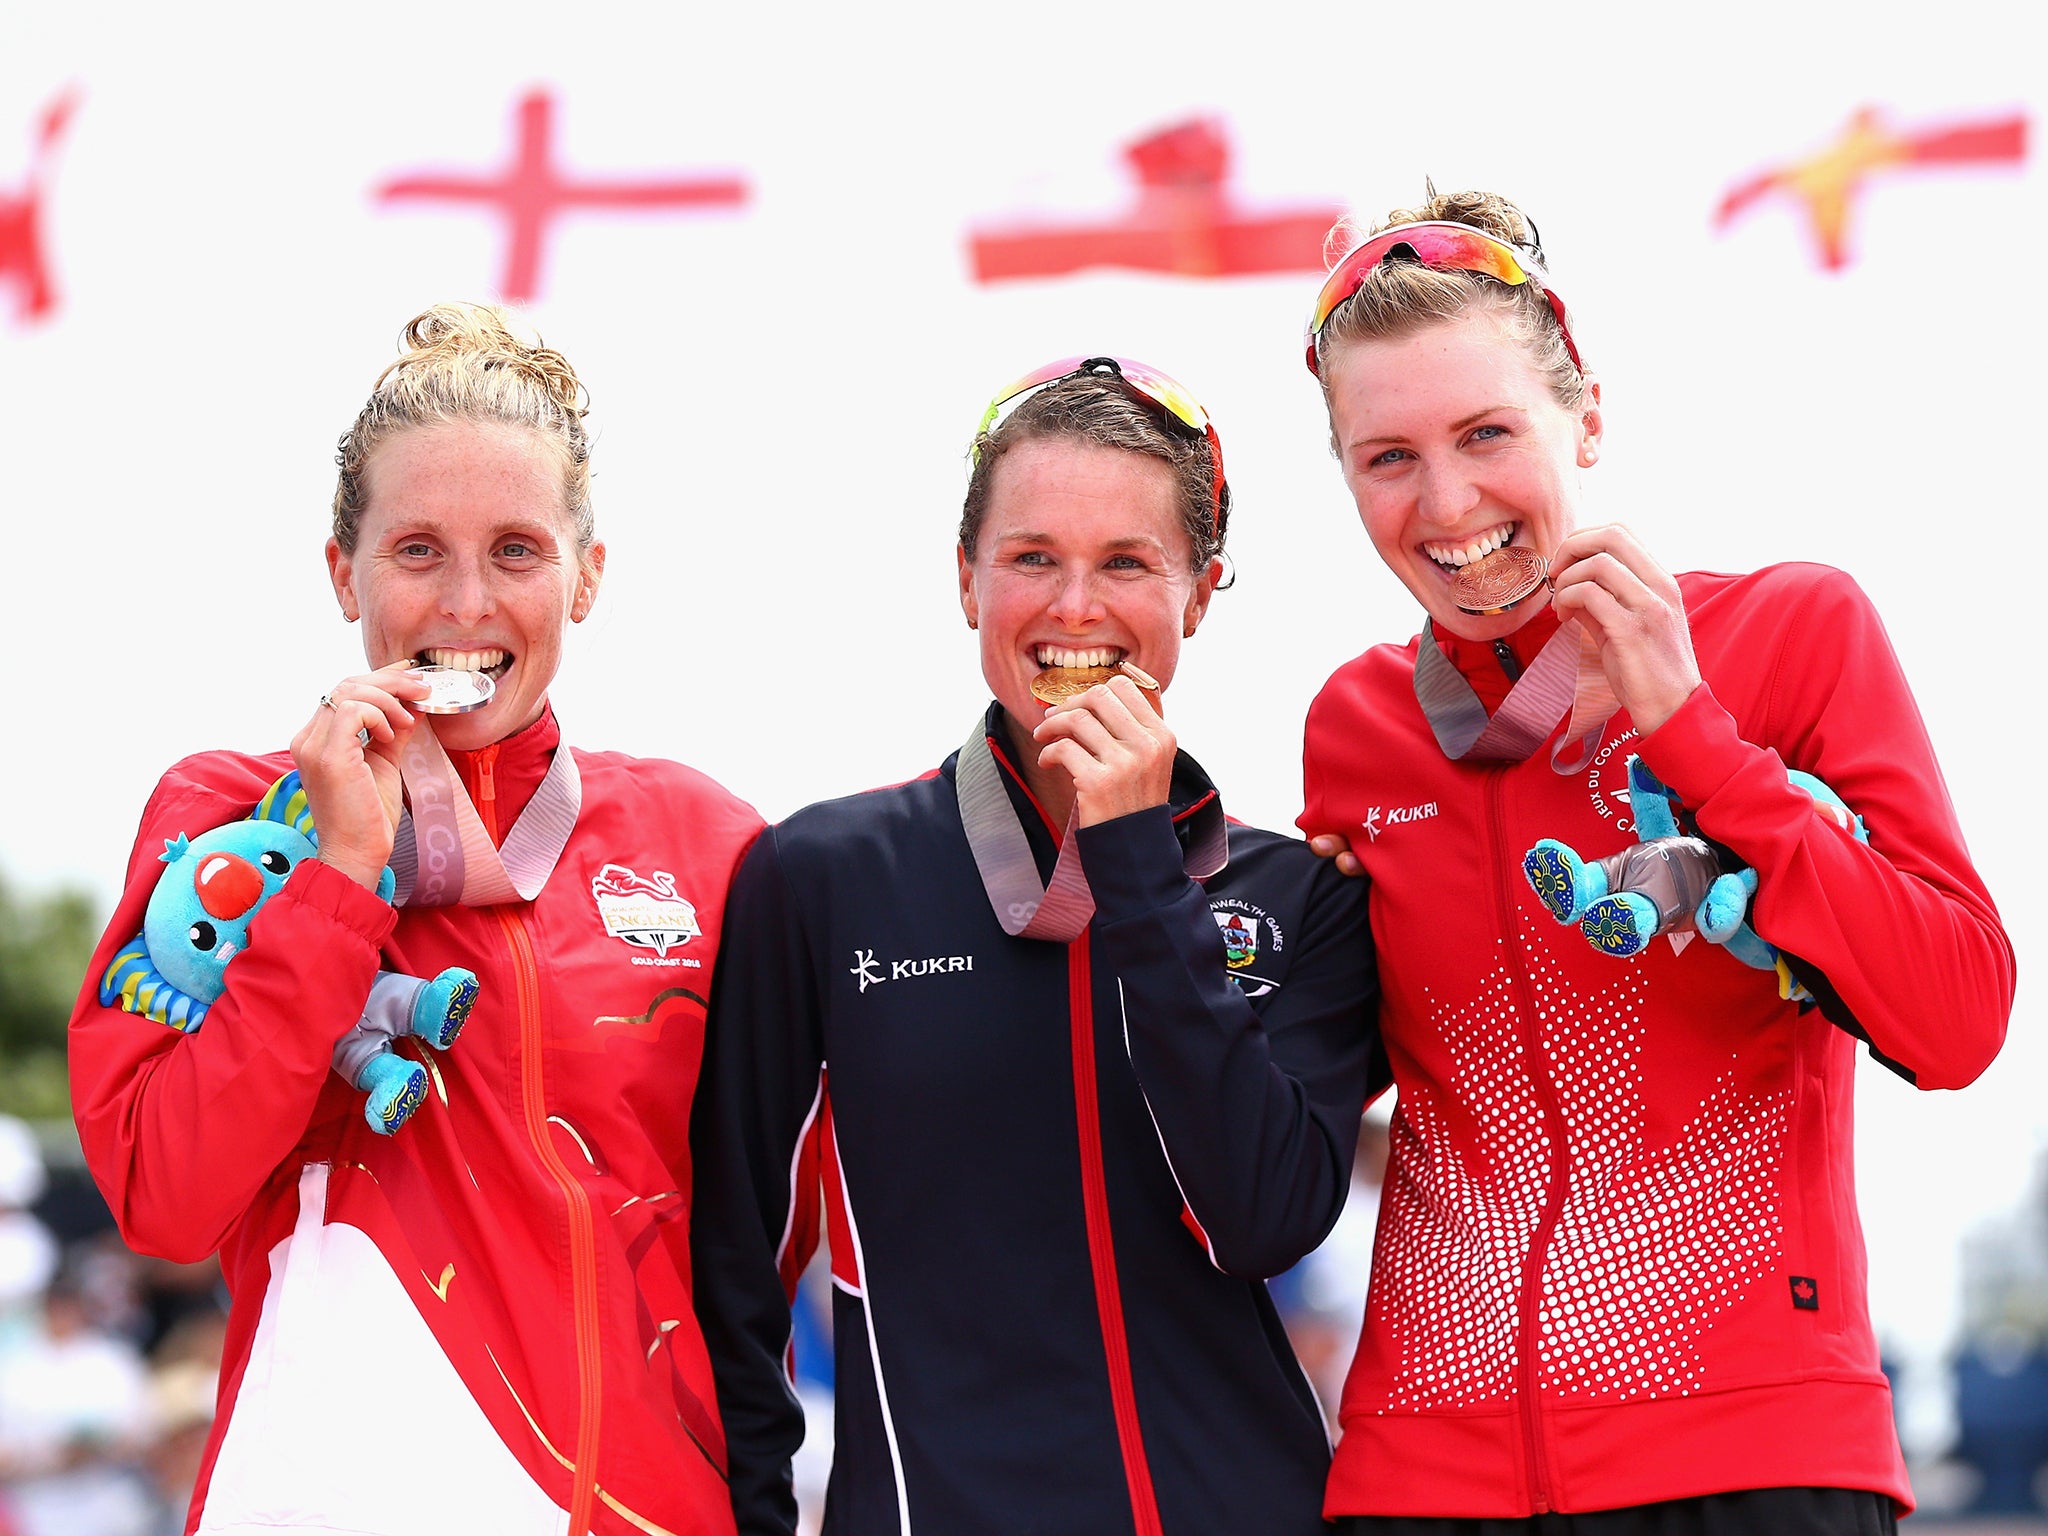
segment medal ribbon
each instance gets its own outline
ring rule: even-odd
[[[964,830],[995,916],[1010,936],[1066,943],[1083,933],[1096,909],[1079,859],[1077,811],[1070,814],[1049,885],[1039,880],[1037,865],[991,750],[986,719],[978,723],[957,757],[955,787]],[[1207,879],[1227,862],[1227,825],[1219,810],[1196,833],[1184,855],[1183,868],[1192,879]]]
[[[1597,749],[1600,733],[1618,706],[1591,636],[1576,619],[1562,623],[1490,719],[1469,683],[1436,643],[1431,622],[1424,620],[1413,680],[1417,699],[1445,755],[1453,760],[1522,761],[1531,756],[1570,709],[1568,724],[1551,752],[1551,767],[1562,776],[1583,771]]]
[[[535,899],[556,866],[580,812],[582,784],[568,743],[559,742],[546,775],[500,847],[494,847],[454,767],[434,732],[430,716],[414,730],[399,763],[409,802],[395,834],[391,864],[397,882],[393,905],[433,906],[450,905],[483,906]]]

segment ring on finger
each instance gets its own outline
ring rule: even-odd
[[[327,695],[322,695],[319,701],[321,706],[331,710],[336,708],[335,703],[331,697]]]

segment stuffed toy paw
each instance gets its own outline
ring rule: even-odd
[[[1560,923],[1577,926],[1595,948],[1619,958],[1641,953],[1656,935],[1696,932],[1754,968],[1776,973],[1781,997],[1801,1003],[1813,1000],[1779,953],[1747,924],[1747,913],[1759,887],[1754,868],[1730,868],[1722,850],[1683,829],[1681,805],[1636,755],[1628,759],[1631,806],[1638,842],[1616,853],[1590,860],[1556,839],[1541,839],[1523,859],[1524,874],[1544,908]],[[1820,778],[1793,769],[1788,779],[1813,799],[1815,812],[1860,841],[1869,841],[1862,822]]]
[[[365,1117],[372,1129],[380,1134],[390,1135],[405,1123],[426,1098],[428,1076],[420,1064],[389,1050],[373,1056],[353,1084],[366,1092]]]
[[[365,1119],[373,1131],[388,1135],[400,1128],[424,1099],[428,1078],[422,1066],[390,1049],[392,1039],[410,1034],[435,1050],[445,1050],[458,1034],[477,996],[477,979],[472,971],[458,967],[445,970],[431,980],[381,970],[374,980],[360,1020],[335,1047],[333,1068],[354,1086],[366,1092]]]
[[[1570,847],[1553,839],[1541,839],[1523,859],[1524,874],[1544,906],[1561,923],[1577,925],[1596,949],[1619,958],[1639,954],[1659,932],[1675,931],[1693,924],[1697,910],[1720,873],[1719,861],[1705,841],[1692,837],[1668,836],[1637,844],[1601,859],[1585,861]]]
[[[165,867],[146,907],[142,932],[115,955],[100,983],[99,1000],[188,1033],[196,1031],[224,990],[225,967],[248,946],[253,920],[300,862],[317,854],[317,839],[296,771],[273,783],[248,818],[189,838],[182,834],[166,841]],[[365,1121],[380,1134],[394,1133],[424,1101],[428,1080],[424,1067],[390,1049],[393,1038],[410,1033],[438,1051],[453,1043],[477,998],[477,978],[467,969],[452,968],[429,980],[380,971],[360,1020],[334,1048],[333,1068],[353,1086],[366,1092]],[[377,893],[388,901],[396,883],[388,867],[382,874]]]
[[[465,968],[451,967],[429,980],[420,982],[407,1016],[408,1031],[436,1050],[445,1050],[452,1044],[466,1021],[478,994],[478,984],[474,973]]]

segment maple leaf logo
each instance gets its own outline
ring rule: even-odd
[[[1515,1020],[1522,1014],[1504,951],[1464,1002],[1435,1005],[1434,1021],[1448,1053],[1455,1104],[1439,1103],[1425,1083],[1400,1095],[1391,1129],[1397,1154],[1384,1199],[1369,1309],[1394,1357],[1383,1361],[1390,1410],[1475,1405],[1513,1397],[1520,1368],[1523,1272],[1549,1203],[1553,1138],[1561,1135],[1570,1167],[1564,1201],[1543,1255],[1536,1325],[1538,1385],[1546,1393],[1623,1399],[1695,1390],[1703,1385],[1699,1346],[1717,1314],[1780,1259],[1783,1220],[1776,1180],[1790,1106],[1789,1090],[1761,1096],[1738,1090],[1732,1068],[1719,1074],[1690,1118],[1652,1144],[1646,1135],[1640,1066],[1645,1033],[1644,972],[1594,955],[1565,955],[1550,934],[1525,923],[1521,944],[1540,1026],[1537,1041],[1557,1112],[1543,1112]]]

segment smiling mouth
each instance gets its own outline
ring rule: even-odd
[[[494,683],[501,680],[513,663],[511,654],[500,648],[459,649],[447,647],[429,647],[418,652],[418,659],[422,664],[447,667],[464,671],[479,672],[491,677]]]
[[[1141,687],[1156,692],[1159,688],[1158,682],[1129,660],[1122,649],[1102,647],[1078,650],[1068,650],[1050,646],[1038,646],[1035,651],[1041,670],[1030,684],[1032,695],[1044,704],[1055,705],[1107,682],[1120,673],[1129,677]]]
[[[1478,562],[1512,543],[1520,524],[1511,522],[1499,525],[1476,537],[1459,543],[1439,542],[1424,543],[1421,547],[1424,554],[1441,569],[1452,573]]]
[[[1077,650],[1070,650],[1041,644],[1035,650],[1035,657],[1041,668],[1081,669],[1086,668],[1112,668],[1123,662],[1127,654],[1123,649],[1102,647]]]

